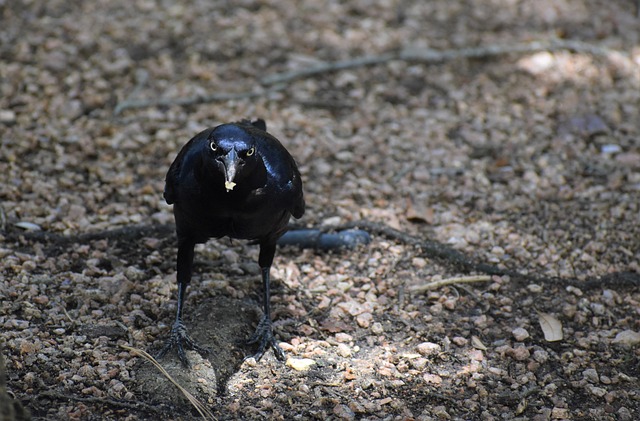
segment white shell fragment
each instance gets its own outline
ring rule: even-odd
[[[306,358],[287,358],[286,365],[298,371],[305,371],[309,370],[312,366],[316,364],[314,360]]]
[[[21,222],[14,223],[16,227],[21,228],[28,231],[41,231],[41,227],[38,225],[34,223],[25,221],[21,221]]]
[[[234,186],[235,188],[236,183],[232,181],[225,181],[225,187],[227,191],[227,192],[233,190]]]

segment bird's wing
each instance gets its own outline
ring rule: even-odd
[[[305,209],[305,202],[303,196],[303,190],[302,179],[295,160],[276,138],[270,136],[265,138],[268,139],[269,147],[263,157],[269,172],[274,179],[274,183],[277,187],[276,188],[280,193],[288,211],[297,219],[303,216]]]
[[[299,171],[295,162],[292,157],[293,175],[291,182],[291,196],[292,198],[290,208],[289,210],[293,217],[297,219],[302,217],[305,211],[305,203],[303,195],[302,180]]]
[[[187,142],[182,148],[168,170],[165,180],[165,186],[163,196],[168,205],[176,202],[177,198],[177,190],[179,187],[179,177],[184,159],[188,152],[193,148],[195,143],[208,138],[212,129],[210,128],[199,133]]]

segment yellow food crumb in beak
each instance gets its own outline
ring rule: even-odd
[[[225,181],[225,187],[227,191],[227,192],[233,190],[234,186],[235,188],[236,183],[232,181]]]

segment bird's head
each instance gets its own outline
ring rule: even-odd
[[[224,187],[227,192],[232,191],[236,185],[250,189],[255,188],[261,183],[265,173],[264,164],[258,155],[256,141],[246,130],[234,124],[218,126],[211,134],[208,141],[209,153],[215,168],[224,175]]]

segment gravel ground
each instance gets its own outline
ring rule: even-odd
[[[404,232],[404,238],[374,234],[371,244],[349,251],[324,252],[282,247],[274,264],[273,308],[277,335],[290,359],[283,365],[270,353],[258,363],[241,359],[252,350],[241,344],[255,326],[260,294],[256,247],[236,241],[212,241],[197,248],[195,276],[187,298],[186,318],[194,336],[216,351],[206,360],[193,353],[194,369],[185,372],[171,355],[159,362],[218,419],[567,419],[640,420],[640,35],[635,1],[479,1],[359,0],[125,1],[0,1],[0,229],[0,320],[7,390],[0,379],[0,410],[10,419],[25,419],[20,404],[37,420],[197,419],[198,413],[154,366],[123,345],[154,352],[167,336],[175,309],[175,241],[171,208],[162,201],[164,175],[180,147],[202,128],[247,117],[261,117],[297,159],[305,182],[306,227],[369,220]],[[435,63],[393,60],[270,84],[268,77],[321,64],[411,48],[453,50],[469,47],[508,46],[556,40],[582,42],[599,48],[555,49],[454,58]],[[481,269],[434,257],[427,248],[405,240],[410,236],[454,250],[498,270],[493,275],[427,289],[430,282],[480,275]],[[182,104],[133,104],[131,100],[186,99]],[[232,99],[202,102],[212,94],[239,94]]]

